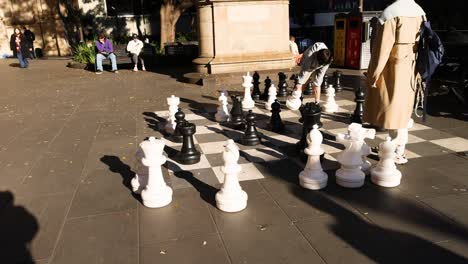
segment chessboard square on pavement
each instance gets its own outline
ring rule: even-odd
[[[199,144],[201,150],[203,154],[207,154],[222,153],[224,149],[225,143],[226,145],[226,140],[222,140],[224,141],[219,141],[204,143]]]
[[[172,158],[168,158],[166,165],[169,170],[174,172],[183,171],[190,171],[198,169],[208,168],[212,167],[211,166],[207,159],[204,155],[201,155],[200,160],[198,163],[189,165],[181,164],[176,160]]]
[[[215,124],[211,125],[207,125],[197,126],[196,129],[196,134],[198,135],[205,134],[218,133],[219,131],[223,131],[223,128],[218,124]]]
[[[204,154],[209,162],[211,166],[211,167],[215,167],[222,166],[224,165],[223,154],[224,153],[220,152],[218,153],[208,154]],[[250,162],[245,156],[243,152],[241,150],[238,162],[238,164],[250,163]]]
[[[245,150],[241,151],[246,154],[247,159],[252,162],[267,162],[274,161],[287,158],[285,155],[277,150],[270,148],[259,148],[257,149],[253,149]]]
[[[205,168],[203,169],[196,169],[188,171],[187,170],[179,171],[169,171],[171,186],[174,189],[190,188],[196,187],[195,184],[207,184],[212,186],[216,186],[220,183],[214,172],[211,168]]]
[[[224,142],[228,140],[229,138],[225,135],[221,133],[212,133],[208,134],[195,134],[194,136],[200,144],[205,143],[219,142],[220,141]]]
[[[452,137],[450,138],[449,138],[434,140],[429,141],[434,144],[438,145],[455,152],[463,152],[468,151],[468,140],[463,138],[457,137]]]
[[[242,181],[259,179],[265,178],[264,177],[261,172],[257,169],[253,163],[248,163],[244,164],[239,164],[243,170],[239,173],[238,177],[239,181]],[[224,183],[224,174],[221,169],[221,166],[217,167],[212,168],[214,172],[220,183]]]

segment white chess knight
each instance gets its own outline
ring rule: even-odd
[[[220,191],[216,195],[216,203],[218,208],[223,211],[228,212],[237,212],[242,210],[246,208],[248,196],[246,192],[242,190],[238,179],[238,175],[241,171],[240,165],[238,165],[239,153],[239,149],[232,139],[229,139],[224,147],[225,148],[223,154],[224,165],[221,168],[221,170],[224,174],[224,181]]]
[[[175,115],[176,114],[178,110],[178,106],[180,102],[180,98],[173,95],[170,95],[172,96],[167,98],[167,103],[169,106],[169,116],[166,123],[165,128],[166,133],[171,134],[174,132],[176,126],[176,122]]]
[[[323,137],[316,124],[313,128],[307,136],[308,147],[304,149],[304,153],[308,155],[307,163],[305,168],[299,175],[300,185],[305,188],[313,190],[321,189],[327,186],[328,176],[323,170],[320,161],[320,156],[325,152],[321,146],[323,139]]]
[[[367,138],[375,138],[375,130],[362,128],[361,124],[352,123],[348,128],[348,134],[337,134],[337,142],[343,144],[346,148],[338,155],[337,160],[341,165],[341,168],[336,171],[336,183],[341,186],[351,188],[357,188],[364,185],[365,177],[365,173],[361,170],[364,163],[362,156],[365,154],[366,150],[364,139]]]
[[[165,144],[163,140],[150,137],[149,140],[146,140],[139,144],[143,152],[144,156],[141,160],[144,166],[148,167],[148,175],[136,175],[134,179],[131,182],[132,188],[135,193],[139,193],[141,191],[142,200],[144,205],[151,208],[159,208],[168,205],[172,200],[172,190],[165,182],[162,173],[161,167],[166,161],[166,157],[163,153]]]
[[[297,90],[293,90],[292,95],[287,98],[286,102],[286,106],[291,110],[297,110],[301,107],[302,103],[302,102],[300,99],[302,92],[300,89],[295,89]]]
[[[374,184],[385,187],[395,187],[400,185],[402,174],[397,168],[394,161],[396,154],[395,152],[396,148],[395,142],[391,141],[391,137],[387,137],[386,140],[379,145],[379,152],[378,154],[380,159],[378,163],[375,167],[371,169],[371,179]]]
[[[369,175],[372,164],[370,162],[367,158],[367,156],[371,154],[371,147],[365,142],[363,137],[362,142],[363,140],[362,147],[362,155],[363,163],[361,167],[361,170],[366,174],[364,175]],[[362,127],[362,124],[354,123],[353,123],[348,126],[348,134],[352,133],[349,131],[354,130],[365,130],[367,134],[367,138],[374,139],[375,137],[375,130],[371,129],[366,129]]]
[[[268,99],[266,103],[265,104],[265,108],[268,110],[272,110],[271,106],[275,101],[277,99],[276,94],[277,96],[277,90],[273,83],[272,83],[268,91]]]
[[[242,102],[242,109],[245,111],[252,109],[255,105],[255,101],[252,99],[251,94],[251,87],[253,87],[253,82],[252,84],[253,78],[248,71],[246,76],[243,76],[243,81],[242,85],[244,88],[244,96]]]
[[[215,115],[215,120],[218,122],[228,122],[230,119],[230,115],[228,105],[227,91],[221,91],[218,100],[220,103],[217,109],[217,113]]]
[[[330,113],[334,113],[338,111],[338,105],[335,100],[335,89],[334,89],[332,84],[331,83],[326,91],[326,101],[323,107],[325,112]]]

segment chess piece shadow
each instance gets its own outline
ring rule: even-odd
[[[142,115],[146,117],[143,119],[147,122],[147,126],[155,131],[163,133],[165,133],[163,128],[166,121],[167,120],[163,117],[161,117],[157,116],[154,112],[143,112]]]
[[[0,263],[18,263],[31,264],[35,263],[30,252],[30,244],[37,233],[39,228],[38,222],[34,215],[30,213],[27,209],[22,206],[14,206],[14,195],[9,191],[0,191]]]
[[[203,113],[210,112],[207,110],[212,109],[216,109],[218,105],[216,104],[210,103],[206,103],[200,102],[186,98],[180,97],[180,102],[182,102],[188,104],[188,106],[189,110],[195,113]],[[187,109],[181,106],[179,106],[180,108],[185,109]]]
[[[140,202],[142,202],[141,197],[140,195],[137,195],[133,192],[131,184],[131,180],[135,177],[135,172],[131,170],[131,167],[120,160],[120,158],[116,156],[106,155],[104,155],[104,156],[100,158],[100,161],[108,166],[110,171],[115,173],[119,173],[122,178],[122,183],[125,187],[129,189],[132,194],[133,197]]]

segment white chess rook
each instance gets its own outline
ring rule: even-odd
[[[266,103],[265,104],[265,108],[268,110],[272,110],[271,106],[275,101],[277,99],[276,94],[277,96],[277,90],[273,83],[272,83],[268,91],[268,99]]]
[[[347,147],[338,155],[337,159],[341,166],[336,172],[336,183],[341,186],[351,188],[357,188],[364,185],[365,177],[365,173],[361,170],[364,162],[362,157],[366,151],[364,139],[367,138],[373,138],[375,135],[375,130],[362,128],[361,124],[353,123],[348,126],[348,134],[337,134],[337,141]]]
[[[172,96],[167,98],[167,103],[169,106],[169,114],[164,130],[165,128],[166,133],[170,134],[174,133],[175,127],[176,127],[176,123],[175,114],[176,114],[178,110],[178,106],[180,102],[180,98],[173,95],[170,95]]]
[[[252,99],[251,94],[251,87],[253,87],[253,83],[252,82],[253,78],[250,75],[248,71],[246,76],[243,76],[243,81],[242,85],[244,88],[244,96],[242,102],[242,109],[245,111],[249,110],[254,108],[255,104],[255,101]]]
[[[332,84],[331,83],[326,91],[326,101],[324,105],[324,111],[328,113],[334,113],[338,111],[338,105],[335,100],[335,89],[334,89]]]
[[[378,154],[380,159],[376,167],[371,169],[371,179],[374,184],[384,187],[395,187],[400,185],[402,174],[397,168],[394,161],[395,157],[395,152],[396,146],[389,136],[385,141],[380,144]]]
[[[306,189],[317,190],[327,187],[328,176],[323,170],[320,161],[320,157],[324,152],[321,146],[323,139],[323,137],[316,124],[307,136],[308,147],[304,149],[304,153],[308,155],[308,160],[305,168],[299,175],[300,185]]]
[[[217,109],[217,113],[215,115],[215,120],[218,122],[228,122],[230,119],[230,115],[228,107],[228,103],[227,92],[225,91],[221,91],[218,100],[220,103]]]
[[[216,195],[216,203],[218,208],[223,211],[228,212],[237,212],[242,210],[246,208],[247,204],[248,196],[246,192],[242,190],[238,179],[238,175],[241,171],[241,167],[237,164],[239,157],[239,150],[237,146],[232,139],[229,139],[224,147],[225,148],[223,154],[224,166],[221,167],[221,169],[224,174],[224,181],[220,191]]]
[[[291,96],[288,97],[286,101],[286,106],[291,110],[299,110],[300,106],[301,108],[302,103],[300,99],[301,95],[302,95],[302,91],[298,89],[297,89],[292,92]]]
[[[144,154],[144,156],[141,161],[144,166],[148,167],[148,172],[147,183],[144,187],[138,184],[142,182],[137,174],[132,181],[132,188],[138,190],[142,189],[141,194],[142,200],[144,205],[151,208],[159,208],[168,205],[172,200],[172,190],[165,182],[162,173],[161,166],[166,162],[166,158],[163,152],[165,144],[163,140],[157,139],[151,136],[148,141],[143,141],[140,146]]]

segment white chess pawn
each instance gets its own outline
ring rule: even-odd
[[[246,192],[242,190],[238,179],[238,175],[241,171],[241,167],[238,164],[239,154],[239,150],[237,146],[232,139],[229,139],[224,147],[223,157],[224,163],[220,170],[224,173],[224,181],[220,191],[218,191],[215,198],[217,206],[220,210],[227,212],[237,212],[242,210],[246,208],[248,196]]]
[[[265,104],[265,108],[268,110],[272,110],[271,106],[275,101],[277,99],[276,94],[277,96],[277,90],[273,83],[272,83],[268,91],[268,99],[266,103]]]
[[[320,161],[320,157],[324,152],[321,146],[323,140],[323,136],[319,130],[317,125],[314,125],[312,130],[307,136],[308,147],[304,149],[304,153],[308,155],[308,159],[305,168],[299,175],[300,185],[305,188],[313,190],[317,190],[326,187],[328,178],[328,176],[323,170]]]
[[[167,103],[169,106],[169,115],[166,122],[165,129],[166,133],[171,134],[174,132],[176,126],[176,122],[175,115],[178,110],[178,106],[180,102],[180,98],[173,95],[170,95],[172,96],[167,98]]]
[[[302,96],[302,91],[298,89],[297,89],[292,92],[291,96],[288,97],[286,101],[286,106],[291,110],[297,110],[301,107],[302,103],[301,99],[300,101],[301,94]]]
[[[359,124],[353,123],[348,128],[348,134],[338,134],[336,138],[339,143],[343,144],[346,148],[338,155],[337,160],[342,166],[336,172],[336,183],[341,186],[351,188],[356,188],[364,186],[365,174],[361,169],[364,162],[362,158],[363,154],[364,138],[371,138],[373,134],[375,137],[375,130],[371,129],[365,129]]]
[[[330,113],[334,113],[338,111],[338,105],[335,100],[335,89],[334,89],[332,84],[331,83],[326,91],[326,101],[323,107],[325,112]]]
[[[161,166],[166,162],[166,158],[163,152],[165,144],[163,140],[157,139],[151,136],[150,139],[139,144],[145,156],[141,160],[144,166],[148,167],[147,181],[146,186],[139,185],[144,182],[143,181],[141,176],[136,175],[132,182],[132,189],[137,191],[142,189],[141,194],[142,200],[144,205],[151,208],[159,208],[168,205],[172,200],[172,190],[165,182],[162,173]]]
[[[380,159],[376,167],[371,169],[371,179],[374,184],[385,187],[395,187],[400,185],[402,174],[397,168],[394,161],[396,145],[391,139],[390,137],[387,137],[385,141],[380,144],[378,154]]]
[[[252,99],[251,94],[251,90],[250,90],[253,85],[252,82],[253,79],[249,72],[248,71],[246,76],[243,76],[243,81],[242,85],[244,88],[244,96],[242,102],[242,109],[245,111],[252,109],[255,105],[255,101]]]
[[[217,109],[217,113],[215,115],[215,120],[218,122],[226,122],[230,120],[230,115],[228,107],[228,103],[227,92],[225,91],[221,91],[218,100],[220,103]]]

